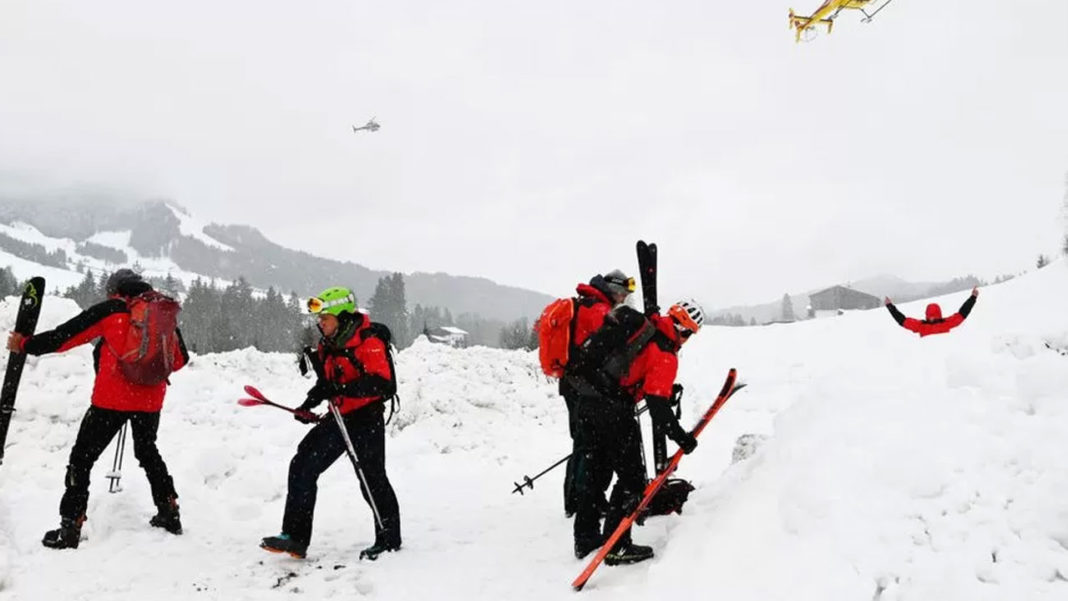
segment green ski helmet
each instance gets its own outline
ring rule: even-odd
[[[348,313],[355,314],[357,310],[355,294],[349,289],[342,287],[332,287],[326,289],[317,296],[309,298],[307,302],[307,307],[310,313],[315,314],[325,313],[338,316],[342,313]]]

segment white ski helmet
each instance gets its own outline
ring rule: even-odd
[[[685,299],[677,302],[670,307],[668,311],[668,315],[673,318],[681,326],[692,333],[696,333],[704,323],[704,312],[699,303],[692,299]]]

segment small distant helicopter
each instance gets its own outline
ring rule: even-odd
[[[372,132],[377,131],[381,126],[376,122],[373,116],[365,125],[358,127],[354,125],[352,127],[353,133],[357,132],[361,130],[366,130]]]

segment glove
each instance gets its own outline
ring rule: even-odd
[[[340,389],[336,383],[321,379],[308,391],[306,404],[312,401],[316,402],[312,407],[323,401],[340,395]]]
[[[320,419],[311,411],[322,402],[320,399],[315,399],[311,397],[311,393],[309,391],[309,396],[306,401],[296,408],[296,413],[294,413],[294,419],[303,424],[311,424],[315,423]]]
[[[690,454],[697,446],[697,439],[690,433],[680,428],[672,437],[673,440],[685,454]]]
[[[672,385],[671,400],[671,405],[674,406],[678,404],[682,397],[683,391],[683,386],[677,383]]]

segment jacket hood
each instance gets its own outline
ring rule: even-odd
[[[575,291],[581,296],[594,298],[602,302],[612,305],[613,303],[609,295],[602,289],[597,287],[592,283],[601,277],[597,275],[591,282],[591,284],[578,284]],[[600,281],[603,285],[603,280]]]
[[[932,303],[926,306],[926,320],[931,321],[942,320],[942,312],[940,306],[936,303]]]

